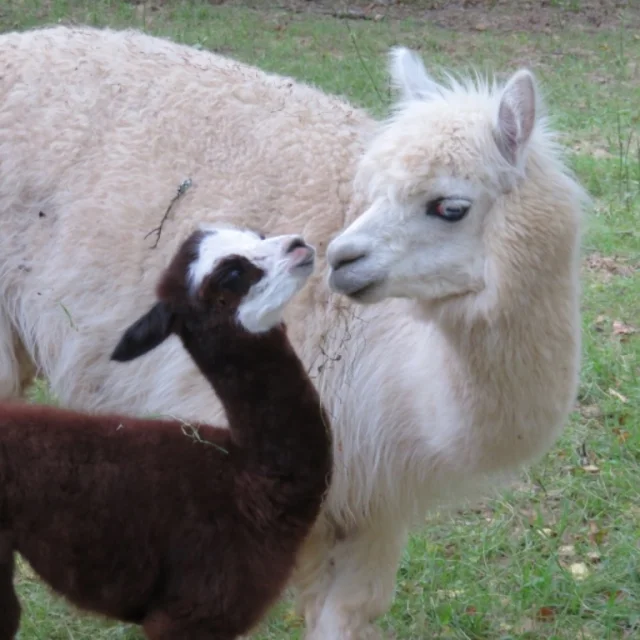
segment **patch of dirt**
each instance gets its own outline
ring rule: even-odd
[[[263,11],[285,11],[299,14],[324,15],[340,19],[379,21],[410,18],[440,27],[458,31],[557,32],[567,28],[575,28],[590,32],[625,27],[629,29],[640,29],[640,2],[636,0],[281,0],[268,3],[264,0],[208,0],[215,5],[243,6]],[[172,0],[156,0],[156,4],[168,4]]]

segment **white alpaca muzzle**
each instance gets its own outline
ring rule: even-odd
[[[327,258],[330,268],[328,283],[331,289],[338,293],[348,296],[359,302],[374,302],[381,298],[386,278],[387,272],[373,256],[368,243],[361,237],[357,236],[350,238],[343,235],[334,239],[329,245],[327,253]]]

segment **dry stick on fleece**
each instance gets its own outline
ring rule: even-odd
[[[191,187],[192,183],[191,178],[186,178],[179,186],[176,193],[170,202],[161,220],[160,224],[145,235],[145,239],[155,232],[156,236],[156,240],[151,248],[155,249],[158,245],[164,225],[175,204],[186,192]]]
[[[80,608],[142,626],[148,640],[231,640],[252,629],[282,592],[292,572],[298,550],[317,518],[331,475],[332,461],[330,429],[317,393],[290,344],[281,320],[284,307],[301,288],[313,269],[315,251],[296,235],[265,239],[250,231],[202,228],[185,240],[159,281],[157,303],[125,331],[111,358],[123,362],[145,355],[175,333],[224,405],[229,429],[174,421],[130,418],[120,415],[89,415],[46,406],[0,405],[0,640],[13,640],[19,628],[20,607],[13,585],[15,552],[20,553],[47,584]]]

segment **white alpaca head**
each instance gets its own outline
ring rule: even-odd
[[[192,295],[196,295],[208,281],[213,281],[216,290],[227,290],[241,297],[236,313],[237,322],[250,333],[260,333],[269,330],[281,321],[285,306],[306,282],[313,270],[315,258],[315,249],[309,245],[298,235],[285,235],[268,238],[249,230],[201,225],[194,259],[188,267],[188,283]]]
[[[363,303],[373,303],[389,297],[411,298],[428,302],[482,291],[486,287],[488,219],[499,200],[509,194],[524,176],[528,152],[536,129],[537,93],[532,75],[524,69],[515,73],[504,87],[490,86],[480,81],[462,83],[450,78],[448,86],[438,85],[427,73],[419,57],[408,49],[396,48],[391,51],[391,78],[401,96],[393,115],[383,126],[361,159],[355,182],[356,195],[363,203],[363,213],[329,244],[327,256],[331,268],[329,283],[332,289]]]

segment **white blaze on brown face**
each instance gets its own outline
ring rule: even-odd
[[[188,278],[191,290],[196,291],[206,278],[218,270],[225,268],[225,262],[232,256],[242,257],[262,273],[262,277],[255,281],[244,294],[237,311],[237,321],[249,331],[257,333],[269,330],[281,320],[284,307],[306,282],[314,269],[315,249],[309,245],[298,235],[286,235],[264,238],[252,231],[229,228],[202,226],[203,235],[198,248],[198,256],[189,268]],[[221,275],[229,288],[243,279],[243,260],[236,260]]]

